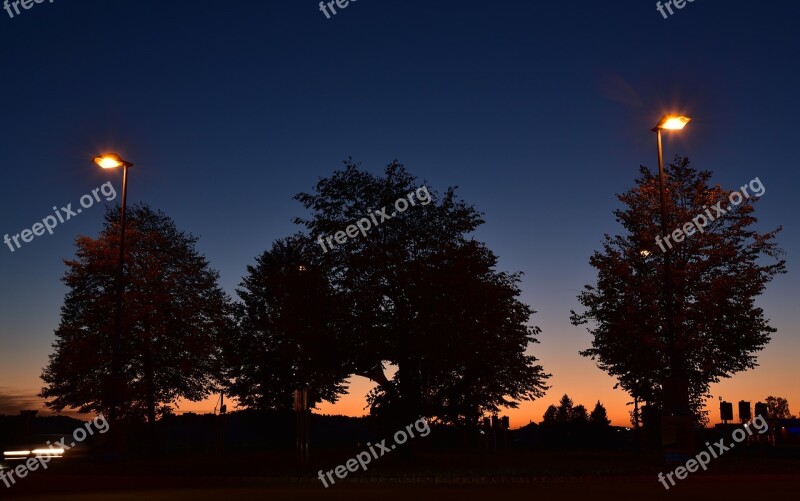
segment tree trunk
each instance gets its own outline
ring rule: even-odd
[[[144,357],[144,371],[147,412],[148,423],[149,423],[151,427],[155,425],[156,419],[156,410],[153,361],[152,352],[151,340],[149,331],[145,334],[146,338],[146,343]]]

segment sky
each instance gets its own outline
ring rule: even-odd
[[[578,351],[590,346],[590,334],[569,322],[570,310],[581,308],[575,296],[596,277],[587,260],[606,234],[621,231],[612,214],[620,205],[615,195],[632,187],[640,166],[657,167],[653,126],[665,112],[683,113],[695,118],[683,132],[664,135],[665,158],[687,155],[695,168],[713,170],[714,182],[733,189],[758,177],[767,189],[757,207],[760,231],[784,226],[777,240],[786,253],[788,274],[777,277],[757,301],[778,332],[759,356],[759,367],[712,386],[711,420],[720,420],[715,399],[761,401],[769,394],[787,397],[795,414],[800,407],[796,358],[800,352],[798,293],[794,258],[800,249],[795,190],[800,188],[793,125],[800,107],[797,22],[800,4],[784,0],[762,2],[697,0],[664,19],[652,1],[596,2],[359,0],[327,18],[316,1],[57,0],[35,4],[12,17],[0,9],[1,110],[0,115],[0,235],[20,233],[70,203],[79,209],[81,197],[109,182],[120,191],[120,171],[101,171],[90,162],[95,154],[115,150],[131,161],[129,203],[144,202],[169,214],[180,228],[199,237],[198,248],[221,275],[221,286],[232,295],[250,263],[276,240],[300,230],[291,220],[306,213],[292,197],[329,175],[349,157],[376,173],[396,158],[427,185],[440,191],[455,185],[461,197],[484,213],[486,222],[475,235],[500,256],[499,270],[524,272],[521,298],[538,312],[530,321],[543,329],[531,351],[552,375],[547,396],[509,411],[512,427],[540,421],[545,410],[565,393],[588,408],[602,400],[614,424],[628,425],[629,397]],[[102,199],[19,248],[0,247],[0,413],[42,407],[38,394],[66,289],[60,281],[79,235],[97,236],[107,201]],[[354,377],[348,396],[320,412],[363,415],[368,381]],[[211,412],[214,403],[182,403],[180,411]]]

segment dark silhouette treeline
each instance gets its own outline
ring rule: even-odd
[[[74,408],[84,412],[107,413],[112,402],[119,402],[118,415],[132,424],[168,419],[177,399],[199,401],[218,391],[236,399],[243,408],[264,411],[293,411],[298,389],[308,394],[307,408],[324,401],[335,402],[346,390],[345,382],[352,374],[367,377],[377,385],[367,397],[370,414],[393,430],[424,417],[478,434],[480,417],[545,395],[549,376],[529,350],[540,330],[528,324],[534,309],[519,300],[521,274],[497,271],[497,255],[470,235],[484,222],[479,211],[458,198],[453,187],[442,193],[422,185],[396,161],[380,175],[371,174],[350,161],[343,168],[296,197],[311,216],[294,220],[307,230],[276,241],[249,265],[233,300],[218,285],[219,275],[196,249],[197,238],[180,230],[167,215],[141,204],[131,208],[128,215],[122,343],[120,349],[124,386],[110,384],[113,324],[107,312],[114,310],[114,284],[119,210],[109,210],[99,238],[79,237],[76,258],[68,261],[64,281],[68,288],[52,354],[42,376],[46,384],[41,393],[53,411]],[[356,222],[374,218],[370,232],[357,233]],[[339,245],[320,247],[317,240],[332,234]]]
[[[376,176],[348,159],[343,168],[318,181],[311,192],[294,196],[308,214],[293,221],[304,230],[277,240],[248,265],[233,299],[219,287],[219,274],[197,250],[197,237],[180,230],[170,217],[143,204],[131,207],[128,216],[122,340],[120,354],[124,386],[111,383],[114,295],[119,238],[119,208],[109,210],[98,238],[78,237],[76,257],[68,262],[63,281],[68,288],[40,396],[51,410],[77,409],[85,413],[108,413],[112,404],[118,408],[117,433],[126,436],[125,450],[133,454],[282,450],[294,445],[295,415],[325,401],[335,403],[346,392],[346,380],[354,374],[369,378],[376,387],[366,396],[369,418],[349,419],[314,415],[311,419],[311,443],[324,449],[375,440],[424,417],[437,428],[436,438],[417,441],[402,454],[422,448],[503,449],[542,447],[618,449],[658,447],[662,379],[667,368],[658,283],[659,263],[646,248],[658,217],[640,208],[655,206],[654,176],[644,167],[636,188],[619,197],[629,208],[616,213],[630,233],[607,241],[590,262],[598,269],[599,289],[589,285],[578,298],[587,310],[571,315],[574,325],[592,323],[593,346],[581,353],[596,360],[634,399],[634,432],[610,426],[606,410],[598,400],[591,411],[566,396],[548,408],[541,423],[516,430],[482,425],[483,419],[545,395],[550,376],[530,350],[541,330],[529,324],[535,310],[520,300],[522,274],[498,271],[498,256],[472,235],[484,222],[482,213],[459,198],[452,187],[443,192],[427,187],[395,161]],[[709,302],[693,315],[709,318],[708,312],[723,308],[726,315],[748,316],[747,330],[738,339],[727,326],[711,321],[694,340],[709,349],[696,352],[730,354],[710,361],[696,354],[686,359],[693,378],[689,389],[698,426],[708,420],[699,406],[711,382],[754,365],[753,351],[763,348],[773,331],[761,313],[743,307],[775,275],[785,272],[783,261],[757,265],[758,255],[780,256],[773,232],[760,236],[745,229],[755,222],[750,204],[743,204],[727,229],[728,246],[744,245],[753,238],[749,254],[735,258],[739,275],[721,281],[728,284],[747,279],[756,284],[738,303],[728,303],[727,289],[697,290]],[[688,216],[701,201],[726,194],[707,185],[711,173],[694,171],[683,158],[669,167],[673,192],[691,201],[678,211]],[[178,400],[200,401],[218,392],[239,401],[240,411],[218,416],[172,415]],[[710,281],[703,274],[693,287],[704,288]],[[712,261],[726,267],[724,256]]]

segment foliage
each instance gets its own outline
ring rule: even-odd
[[[766,398],[767,411],[769,419],[791,419],[794,417],[790,412],[788,400],[784,398],[772,396],[771,395]]]
[[[431,192],[396,162],[387,166],[382,176],[370,174],[351,162],[345,162],[345,168],[318,182],[313,193],[301,193],[296,197],[311,213],[310,219],[297,219],[318,243],[383,207],[391,214],[396,200],[415,192],[419,201],[428,193],[428,203],[418,203],[360,235],[330,249],[317,248],[319,262],[342,306],[335,321],[350,354],[344,364],[353,367],[354,373],[373,379],[380,387],[369,395],[373,410],[403,416],[437,416],[443,421],[476,425],[481,414],[497,412],[500,406],[516,407],[519,400],[530,400],[544,395],[548,376],[527,351],[540,329],[526,325],[534,310],[518,300],[520,275],[496,271],[497,258],[484,244],[468,237],[483,222],[478,211],[457,198],[454,187],[442,194]],[[390,381],[383,373],[387,363],[399,368]]]
[[[293,408],[295,389],[308,388],[311,408],[323,400],[335,402],[346,389],[345,381],[350,372],[346,343],[340,337],[333,322],[335,311],[339,310],[336,297],[325,275],[309,250],[310,241],[299,235],[274,242],[271,250],[258,257],[255,265],[247,267],[247,274],[237,291],[241,301],[237,314],[239,329],[235,342],[229,344],[227,349],[230,384],[229,391],[245,407],[256,409],[289,410]]]
[[[754,216],[756,198],[749,198],[680,243],[675,243],[671,253],[675,335],[675,364],[688,381],[691,404],[697,422],[703,424],[707,418],[702,406],[711,384],[757,366],[756,353],[765,347],[774,331],[755,301],[775,275],[785,273],[785,263],[774,239],[781,228],[761,234],[750,228],[758,222]],[[588,328],[593,337],[592,346],[580,354],[597,362],[598,367],[618,379],[618,384],[640,402],[661,408],[663,401],[662,383],[670,372],[670,340],[665,330],[663,282],[662,274],[664,254],[654,243],[660,232],[659,177],[643,166],[635,187],[618,197],[625,207],[614,212],[624,231],[620,234],[606,237],[602,249],[591,256],[590,263],[598,272],[596,285],[587,285],[578,298],[585,309],[582,313],[571,312],[574,325],[591,324]],[[667,198],[668,228],[678,228],[717,203],[727,206],[730,192],[709,184],[712,173],[690,169],[688,159],[677,158],[667,169]]]
[[[62,280],[68,288],[61,311],[61,318],[49,362],[42,375],[45,385],[39,396],[48,399],[46,406],[56,411],[75,407],[81,412],[108,413],[115,398],[118,402],[119,416],[139,420],[146,418],[153,423],[158,414],[169,412],[179,399],[198,401],[207,397],[217,386],[221,372],[220,340],[232,332],[230,300],[217,284],[218,275],[196,249],[197,238],[179,230],[168,216],[145,205],[129,208],[126,229],[126,248],[123,328],[120,349],[122,384],[112,382],[112,349],[115,329],[116,289],[119,241],[119,208],[107,210],[101,235],[97,239],[78,237],[76,259],[65,261],[68,269]]]

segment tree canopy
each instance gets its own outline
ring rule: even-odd
[[[103,228],[98,238],[79,237],[76,242],[76,259],[64,261],[68,268],[62,280],[69,289],[65,297],[52,354],[42,375],[45,385],[39,396],[48,399],[46,406],[56,411],[75,407],[81,412],[108,412],[115,398],[120,417],[154,421],[157,415],[169,412],[178,399],[202,400],[218,386],[221,367],[221,339],[231,333],[230,300],[217,284],[218,275],[195,249],[197,238],[179,230],[168,216],[145,205],[129,207],[126,229],[126,253],[123,327],[120,354],[123,385],[112,385],[112,353],[119,241],[119,207],[107,209]]]
[[[772,419],[790,419],[794,417],[791,413],[787,399],[770,395],[767,397],[765,402],[767,406],[767,418]]]
[[[226,349],[229,370],[227,376],[231,381],[228,391],[244,406],[260,409],[288,410],[292,408],[294,391],[303,387],[309,390],[309,402],[312,407],[323,400],[335,402],[345,390],[345,381],[352,369],[346,344],[338,333],[334,313],[341,308],[324,272],[319,266],[309,248],[313,243],[301,235],[275,241],[270,250],[257,257],[256,264],[247,267],[248,272],[237,291],[241,301],[237,316],[239,329],[235,338]]]
[[[775,240],[780,228],[762,233],[752,229],[757,222],[754,214],[757,197],[744,198],[739,205],[730,203],[732,191],[709,185],[712,173],[691,168],[688,159],[677,157],[667,168],[667,198],[668,228],[678,228],[717,204],[730,206],[727,213],[709,222],[703,229],[687,236],[671,250],[676,352],[680,370],[688,379],[692,408],[699,423],[706,422],[705,412],[701,410],[711,384],[757,366],[756,353],[766,346],[774,329],[755,300],[777,274],[785,273],[785,262]],[[634,188],[618,196],[624,207],[614,213],[623,230],[621,234],[605,236],[603,248],[591,256],[590,263],[597,271],[597,283],[586,286],[578,298],[585,310],[571,315],[574,325],[587,324],[592,337],[592,347],[580,352],[618,380],[618,384],[636,399],[660,409],[663,402],[662,384],[669,371],[669,339],[664,329],[665,315],[662,272],[664,253],[656,243],[656,237],[661,236],[658,174],[642,167]]]
[[[458,199],[454,187],[441,194],[420,183],[397,162],[389,164],[382,175],[371,174],[348,160],[343,169],[317,183],[313,191],[295,196],[310,212],[310,217],[295,219],[308,230],[310,240],[316,242],[317,264],[338,300],[334,323],[349,354],[342,364],[380,384],[370,397],[373,412],[390,411],[403,416],[437,416],[445,421],[475,423],[483,412],[496,412],[500,406],[515,407],[518,401],[543,396],[548,376],[527,351],[540,329],[527,324],[534,311],[518,299],[520,275],[496,271],[497,258],[486,245],[469,236],[484,221],[475,208]],[[326,239],[378,211],[387,215],[369,230],[347,240],[345,244],[325,245]],[[387,363],[398,367],[391,380],[385,374]],[[417,200],[402,212],[399,200]]]

